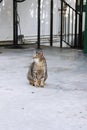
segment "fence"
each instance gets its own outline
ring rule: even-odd
[[[61,37],[61,42],[60,47],[64,46],[63,45],[63,43],[65,43],[69,46],[75,48],[82,48],[83,44],[82,46],[82,2],[81,5],[81,9],[79,12],[77,9],[77,0],[76,3],[76,9],[72,8],[66,1],[62,0],[61,1],[61,35],[60,39]]]

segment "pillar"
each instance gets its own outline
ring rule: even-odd
[[[85,22],[85,26],[84,39],[84,53],[87,53],[87,0],[86,1],[86,13],[85,11],[86,15]]]

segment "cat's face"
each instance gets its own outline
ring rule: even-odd
[[[36,63],[39,63],[39,55],[37,54],[36,53],[33,57],[33,61]]]
[[[40,62],[43,56],[43,53],[41,52],[37,52],[39,53],[35,52],[37,53],[33,55],[33,60],[35,63],[39,63],[39,60]]]
[[[39,59],[37,58],[33,58],[33,60],[35,63],[39,63]]]

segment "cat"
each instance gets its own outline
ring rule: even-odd
[[[46,80],[48,76],[47,71],[47,63],[45,58],[43,54],[43,52],[41,49],[40,51],[36,51],[35,55],[33,57],[33,61],[30,66],[28,71],[27,78],[29,81],[30,85],[40,87],[44,87],[45,83]]]

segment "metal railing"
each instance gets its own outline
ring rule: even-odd
[[[78,13],[77,8],[77,0],[76,3],[76,7],[75,9],[70,6],[66,1],[62,0],[61,1],[61,29],[60,44],[61,49],[63,45],[63,43],[66,43],[68,47],[69,46],[75,48],[82,48],[82,10],[80,11]],[[81,8],[82,9],[82,5]]]
[[[50,0],[50,31],[48,36],[46,35],[47,36],[42,36],[41,33],[40,28],[41,30],[41,24],[40,26],[41,21],[40,16],[41,15],[40,12],[40,8],[41,0],[38,0],[37,3],[38,6],[37,11],[37,34],[34,40],[32,36],[32,41],[30,37],[29,38],[29,40],[26,40],[27,38],[24,36],[25,43],[31,42],[37,44],[37,48],[40,48],[40,45],[43,43],[49,43],[49,46],[54,46],[54,43],[58,43],[56,44],[59,48],[59,45],[62,49],[63,45],[63,44],[70,47],[77,48],[82,48],[82,10],[83,4],[82,0],[80,0],[80,2],[79,11],[77,8],[77,1],[79,0],[76,0],[76,5],[75,9],[69,5],[66,1],[62,0],[60,0],[61,4],[61,8],[60,10],[61,14],[60,16],[61,20],[60,25],[61,23],[61,29],[59,29],[59,33],[56,35],[53,34],[53,30],[54,26],[53,27],[54,23],[53,25],[54,16],[53,18],[54,14],[53,12],[54,10],[54,0]],[[22,2],[26,0],[13,0],[13,43],[15,47],[18,47],[18,21],[17,17],[18,19],[17,10],[17,2]],[[0,0],[1,3],[2,0]]]

